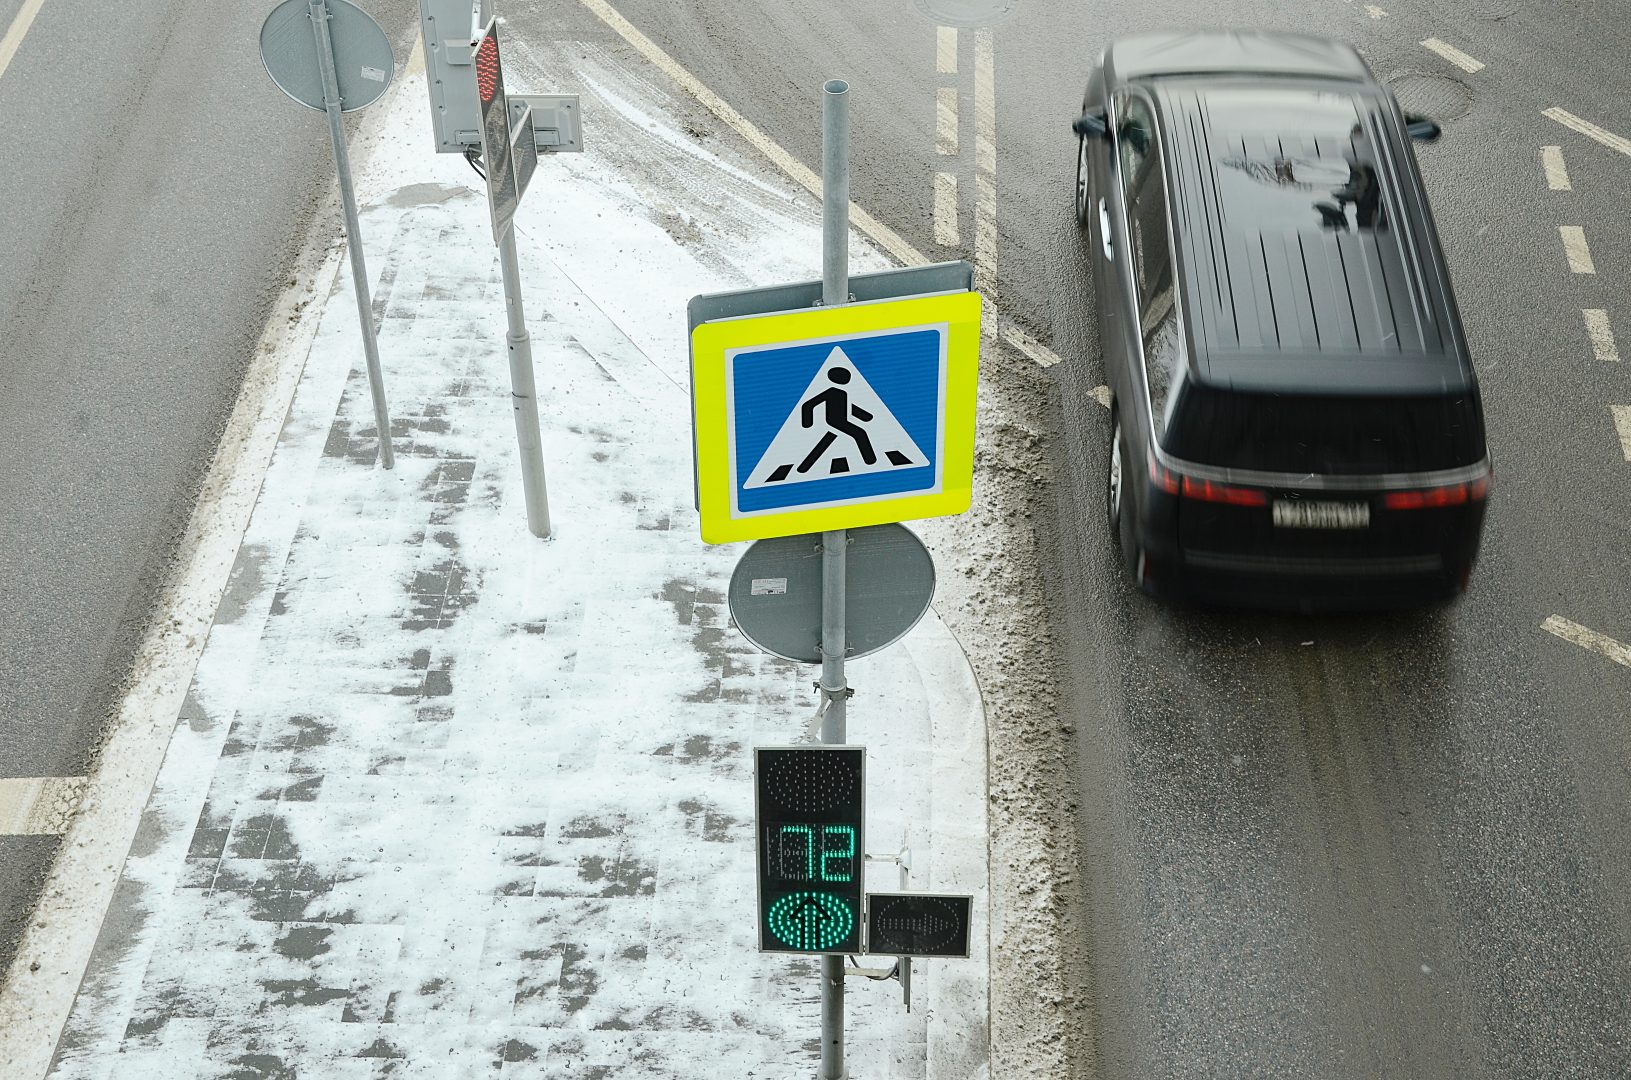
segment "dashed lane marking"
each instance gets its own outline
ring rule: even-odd
[[[943,87],[937,89],[936,122],[936,149],[938,154],[945,156],[955,156],[958,152],[958,90],[954,87]]]
[[[938,172],[935,178],[934,225],[936,243],[945,247],[957,247],[960,241],[957,193],[957,177],[952,173]]]
[[[587,8],[645,58],[684,89],[764,155],[793,180],[819,199],[821,186],[819,177],[777,144],[625,19],[605,0],[579,0]],[[904,266],[922,266],[931,261],[894,231],[852,202],[850,216],[855,226]],[[1061,362],[1059,356],[1018,327],[1013,321],[987,304],[985,322],[989,332],[1044,368]]]
[[[1600,654],[1624,666],[1631,667],[1631,648],[1605,635],[1557,615],[1551,615],[1542,624],[1542,628],[1558,637]]]
[[[1560,146],[1543,146],[1541,149],[1542,159],[1550,190],[1571,190],[1571,184]]]
[[[937,73],[953,75],[957,74],[958,32],[956,27],[940,26],[937,30]]]
[[[1583,309],[1583,315],[1596,359],[1607,362],[1618,362],[1620,359],[1607,312],[1600,309]]]
[[[1387,17],[1388,13],[1382,9],[1374,5],[1367,4],[1365,7],[1367,13],[1371,19],[1378,20]]]
[[[1543,110],[1542,115],[1623,154],[1631,156],[1631,140],[1621,137],[1560,108],[1553,107]]]
[[[27,778],[0,778],[0,836],[33,836],[60,835],[66,831],[85,788],[87,781],[85,777],[31,777]]]
[[[1622,447],[1622,451],[1626,461],[1631,462],[1631,405],[1611,405],[1610,408]]]
[[[1464,52],[1436,38],[1430,38],[1419,42],[1422,46],[1437,54],[1468,73],[1475,73],[1485,67],[1483,63]]]
[[[1582,226],[1559,226],[1559,231],[1566,253],[1570,270],[1576,274],[1595,274],[1595,268]]]

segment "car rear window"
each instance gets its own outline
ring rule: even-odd
[[[1485,456],[1482,416],[1476,393],[1404,397],[1336,397],[1234,392],[1191,383],[1184,386],[1170,414],[1162,443],[1167,452],[1182,459],[1218,467],[1278,472],[1340,474],[1427,472],[1475,464]]]

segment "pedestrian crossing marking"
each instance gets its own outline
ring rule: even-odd
[[[833,348],[743,485],[744,489],[821,480],[840,475],[854,476],[930,465],[927,457],[840,346]]]

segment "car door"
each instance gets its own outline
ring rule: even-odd
[[[1099,252],[1099,265],[1105,268],[1100,291],[1101,325],[1107,380],[1117,400],[1124,430],[1135,445],[1145,441],[1134,434],[1145,430],[1147,410],[1142,406],[1143,382],[1138,373],[1142,363],[1130,206],[1130,196],[1135,184],[1141,182],[1155,164],[1149,157],[1154,128],[1147,100],[1122,88],[1112,94],[1110,105],[1110,137],[1106,145],[1107,170],[1112,181],[1104,184],[1097,194],[1096,226],[1105,239]]]

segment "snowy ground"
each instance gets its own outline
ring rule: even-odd
[[[363,223],[398,458],[393,474],[373,469],[373,425],[348,274],[336,284],[243,549],[52,1073],[57,1078],[639,1077],[812,1075],[819,1024],[814,963],[754,952],[751,746],[807,741],[813,725],[812,671],[759,655],[731,628],[722,595],[738,550],[700,544],[691,499],[684,300],[699,292],[812,277],[819,265],[818,213],[811,201],[686,135],[639,79],[595,51],[576,56],[591,152],[543,163],[517,224],[538,374],[555,539],[540,543],[525,531],[503,347],[503,299],[484,201],[462,161],[431,156],[422,83],[405,79],[363,185]],[[870,849],[913,848],[916,887],[976,894],[976,958],[917,963],[912,1013],[901,1010],[897,984],[850,982],[849,1057],[856,1077],[976,1077],[988,1067],[986,724],[973,672],[947,626],[931,615],[899,646],[852,665],[851,740],[868,746]],[[893,867],[874,867],[871,887],[895,888]],[[856,245],[855,271],[886,265]],[[962,557],[977,552],[943,532],[942,544]]]

